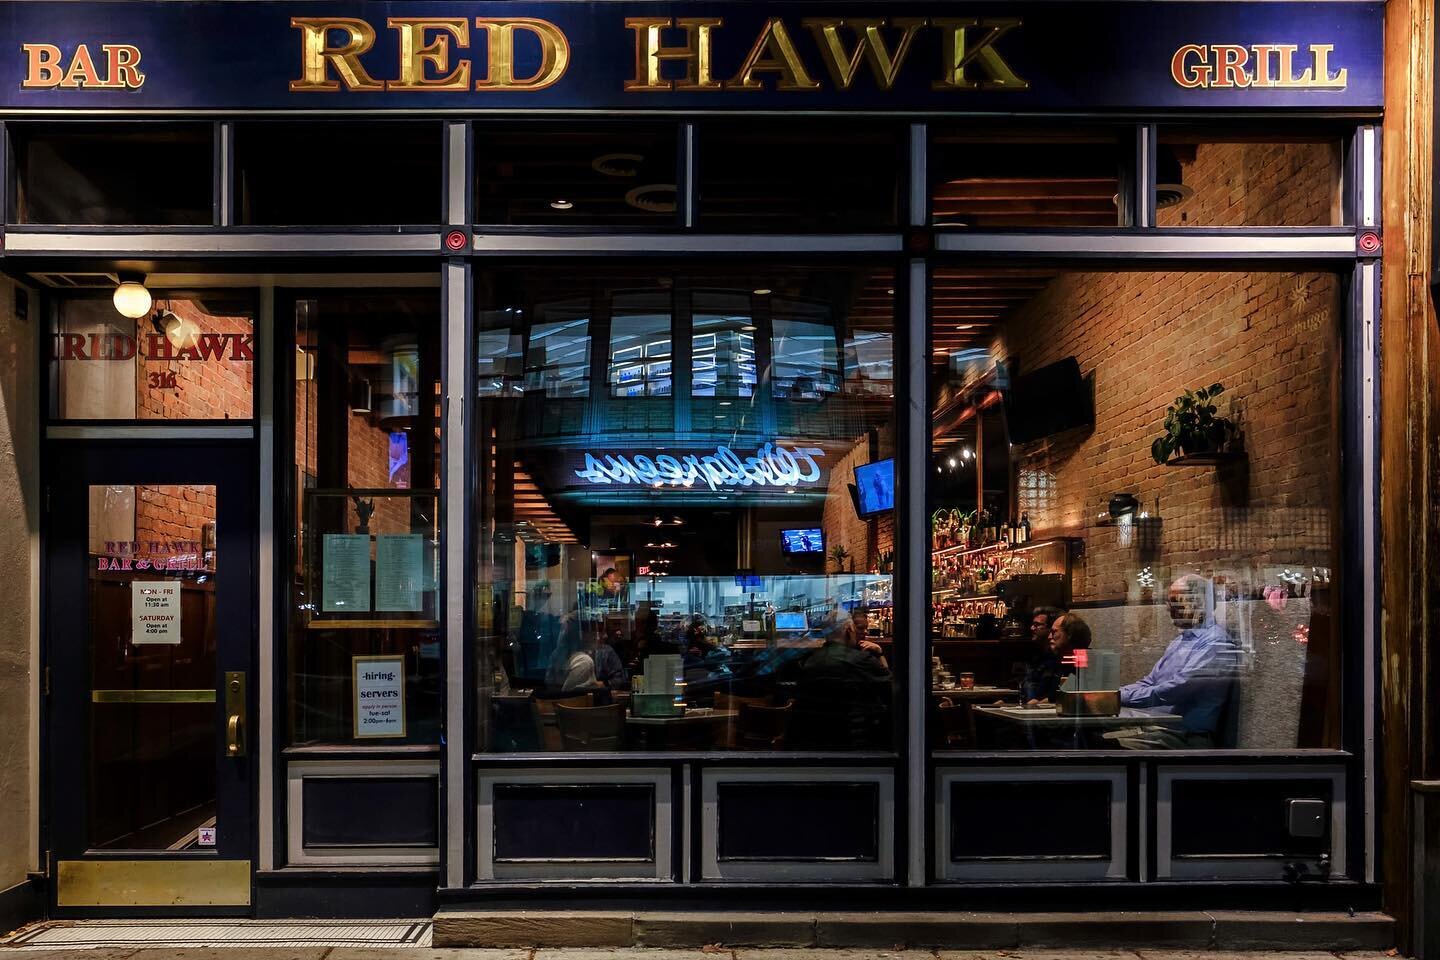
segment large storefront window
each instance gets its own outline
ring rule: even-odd
[[[439,357],[439,302],[433,291],[404,293],[322,294],[296,300],[294,376],[294,512],[298,520],[292,545],[291,620],[289,627],[290,740],[293,744],[438,742],[442,681],[440,601],[437,579],[440,419],[438,409]]]
[[[1289,749],[1337,746],[1340,627],[1336,545],[1338,470],[1336,364],[1342,286],[1336,275],[1316,273],[1158,273],[941,269],[934,278],[931,509],[932,748]],[[994,305],[960,315],[951,304],[982,299]]]
[[[493,751],[891,749],[891,710],[898,656],[891,630],[891,574],[894,551],[893,273],[886,269],[797,267],[728,269],[514,269],[485,274],[477,281],[477,567],[478,737],[482,749]]]

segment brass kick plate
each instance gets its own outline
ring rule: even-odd
[[[180,859],[58,861],[57,866],[57,905],[62,907],[81,906],[247,906],[251,903],[251,863],[246,860]]]

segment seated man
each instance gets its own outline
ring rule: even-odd
[[[1133,708],[1133,714],[1169,715],[1183,718],[1179,727],[1147,727],[1116,731],[1104,735],[1126,747],[1137,749],[1170,748],[1214,748],[1221,712],[1230,695],[1238,660],[1238,648],[1224,628],[1214,621],[1213,585],[1201,576],[1189,574],[1180,576],[1168,587],[1167,606],[1171,619],[1179,631],[1147,676],[1119,689],[1121,707]]]
[[[1075,670],[1075,650],[1089,650],[1092,636],[1091,627],[1077,614],[1065,612],[1055,617],[1050,627],[1045,650],[1031,664],[1021,685],[1021,703],[1031,704],[1055,702],[1062,684]]]

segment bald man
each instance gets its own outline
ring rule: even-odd
[[[1144,737],[1127,736],[1120,740],[1123,745],[1138,747],[1203,748],[1214,747],[1220,714],[1228,697],[1238,661],[1238,648],[1223,627],[1214,621],[1213,584],[1198,575],[1186,574],[1172,582],[1167,593],[1167,609],[1179,632],[1148,674],[1140,680],[1120,688],[1120,704],[1148,713],[1183,717],[1180,731],[1150,729]]]

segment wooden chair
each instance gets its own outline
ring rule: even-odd
[[[714,694],[714,709],[718,711],[739,713],[744,705],[757,706],[766,706],[770,704],[768,697],[758,696],[743,696],[720,691]],[[725,749],[735,749],[739,744],[739,716],[725,723],[716,746]]]
[[[973,712],[967,704],[939,704],[936,708],[938,721],[937,725],[941,740],[940,747],[944,749],[958,749],[973,746],[975,739]]]
[[[560,742],[563,750],[593,751],[622,749],[624,742],[624,707],[618,704],[611,704],[600,706],[569,706],[561,702],[556,705],[555,712]]]
[[[561,698],[536,698],[535,703],[535,712],[537,727],[537,732],[542,748],[547,751],[558,751],[562,749],[561,739],[556,720],[556,708],[562,705],[568,707],[589,707],[593,705],[595,695],[588,693]]]
[[[736,744],[741,749],[751,749],[770,750],[783,748],[791,714],[794,706],[794,701],[789,701],[782,706],[776,706],[742,703],[739,708]]]

